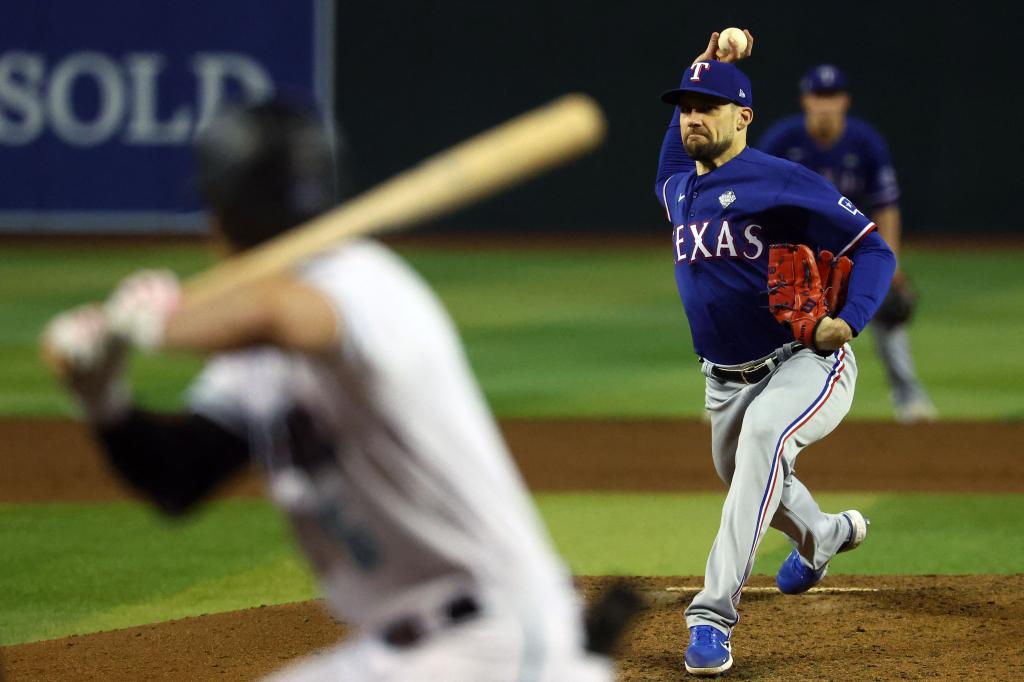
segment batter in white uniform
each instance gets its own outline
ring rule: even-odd
[[[268,470],[272,497],[288,514],[334,613],[356,630],[350,639],[336,650],[279,672],[279,680],[391,680],[431,682],[612,679],[609,660],[586,652],[580,608],[568,574],[552,550],[467,363],[451,321],[423,281],[394,254],[372,241],[348,244],[309,263],[298,273],[240,289],[214,309],[182,306],[176,280],[167,273],[141,273],[123,282],[105,305],[80,308],[55,319],[46,333],[46,350],[56,370],[79,399],[116,469],[167,513],[183,513],[252,457]],[[329,149],[312,118],[273,102],[238,112],[210,130],[199,147],[200,182],[221,237],[231,250],[245,249],[328,208],[332,199]],[[213,354],[190,392],[188,413],[160,416],[132,406],[121,369],[127,344]]]

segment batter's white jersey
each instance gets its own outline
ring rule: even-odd
[[[189,393],[193,410],[247,437],[270,473],[272,495],[288,512],[334,612],[348,623],[370,629],[468,590],[490,609],[508,609],[574,624],[579,613],[567,571],[554,554],[469,367],[452,322],[425,283],[395,255],[375,242],[361,241],[341,248],[306,266],[301,277],[324,294],[336,309],[340,332],[337,349],[318,358],[262,347],[213,357]],[[579,639],[579,627],[559,628],[567,639]],[[320,437],[310,438],[311,424]]]

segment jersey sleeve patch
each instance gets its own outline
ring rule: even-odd
[[[840,194],[833,185],[819,175],[802,167],[796,167],[779,196],[779,203],[798,210],[806,216],[806,237],[810,245],[819,249],[828,249],[839,255],[852,251],[861,240],[875,228],[875,224],[848,198]]]

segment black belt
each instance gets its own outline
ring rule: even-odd
[[[413,646],[425,638],[431,631],[431,626],[419,616],[414,615],[398,619],[382,628],[380,632],[381,638],[388,644],[397,648],[405,648]],[[467,621],[479,615],[481,609],[478,603],[472,596],[460,596],[444,604],[441,611],[439,622],[434,624],[434,628],[451,626]]]
[[[765,357],[741,366],[728,367],[728,368],[716,365],[711,365],[711,375],[721,380],[737,383],[750,384],[756,384],[769,375],[778,365],[780,361],[780,354],[778,350]],[[803,349],[803,344],[796,343],[791,346],[792,354]]]

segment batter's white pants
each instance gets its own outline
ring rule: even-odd
[[[376,636],[359,636],[321,655],[305,659],[267,678],[268,682],[611,682],[615,677],[610,659],[585,653],[581,648],[551,642],[562,638],[544,637],[543,626],[536,627],[513,616],[483,615],[469,621],[442,629],[414,646],[400,649],[389,645]]]
[[[728,634],[738,621],[737,606],[744,586],[753,568],[756,550],[769,525],[785,533],[804,559],[816,568],[824,567],[848,537],[848,526],[840,515],[823,513],[805,486],[795,477],[795,460],[802,449],[828,435],[840,422],[852,405],[857,369],[854,356],[848,345],[824,358],[807,349],[797,352],[757,384],[748,385],[706,378],[706,405],[712,426],[712,453],[717,473],[730,486],[722,511],[720,527],[708,558],[704,587],[685,612],[688,627],[707,623]]]

